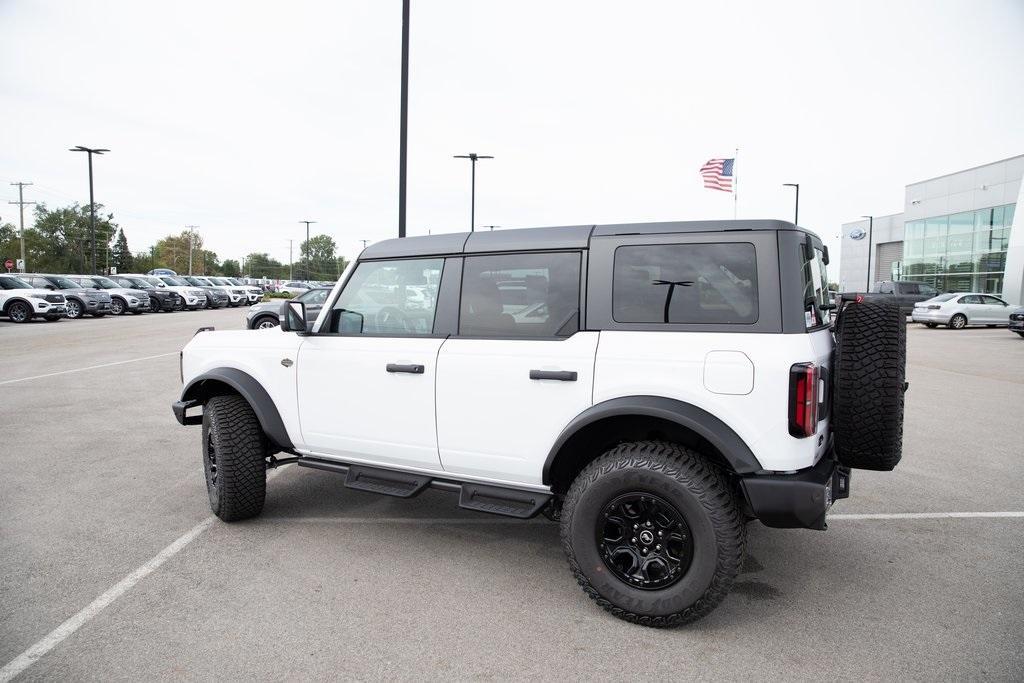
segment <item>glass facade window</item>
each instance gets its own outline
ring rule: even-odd
[[[1010,232],[1016,207],[1012,204],[949,215],[906,222],[901,266],[903,279],[924,282],[943,292],[975,292],[1000,293],[1002,288]]]

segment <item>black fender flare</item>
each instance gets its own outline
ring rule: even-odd
[[[203,402],[214,393],[206,390],[207,383],[218,382],[228,385],[244,398],[250,404],[266,435],[281,450],[290,450],[294,448],[278,410],[266,389],[252,376],[236,368],[222,367],[212,369],[192,379],[184,388],[181,395],[181,402],[195,401]]]
[[[13,303],[18,302],[24,303],[28,305],[33,316],[36,314],[35,308],[30,301],[23,297],[19,296],[14,296],[7,300],[4,304],[3,309],[3,313],[6,315],[10,307]]]
[[[550,450],[543,467],[542,480],[545,485],[551,485],[551,468],[564,445],[576,434],[590,425],[606,418],[620,416],[643,416],[660,418],[675,423],[692,431],[705,439],[720,452],[736,474],[751,474],[763,469],[750,448],[736,432],[720,419],[699,407],[679,400],[656,396],[641,395],[615,398],[594,405],[581,413],[564,428]]]

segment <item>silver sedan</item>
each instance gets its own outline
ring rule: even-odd
[[[932,328],[942,324],[952,329],[962,329],[970,325],[1007,326],[1012,307],[1000,298],[991,294],[977,293],[946,293],[915,304],[912,314],[912,320]]]

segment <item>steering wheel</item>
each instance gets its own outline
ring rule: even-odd
[[[386,306],[375,313],[374,320],[378,331],[393,331],[397,325],[406,332],[411,332],[409,317],[405,313],[395,306]]]

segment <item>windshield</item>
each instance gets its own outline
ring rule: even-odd
[[[92,277],[91,280],[101,287],[106,289],[120,287],[117,283],[110,279],[109,278],[97,276],[98,277]]]
[[[16,277],[11,276],[8,276],[0,278],[0,288],[8,290],[13,289],[31,289],[32,287],[27,283]]]
[[[117,277],[112,279],[119,287],[137,288],[141,286],[146,289],[152,286],[147,283],[143,283],[134,279],[126,277]]]
[[[188,283],[182,280],[174,278],[167,276],[159,278],[166,284],[172,286],[188,286]]]
[[[68,289],[83,288],[78,284],[67,278],[55,276],[45,278],[48,280],[55,286],[60,289]]]
[[[213,286],[212,281],[208,278],[202,278],[196,277],[198,278],[194,278],[194,283],[200,286],[207,287]]]
[[[235,278],[226,278],[228,282],[229,282],[237,286],[242,286],[245,284],[244,283]]]

